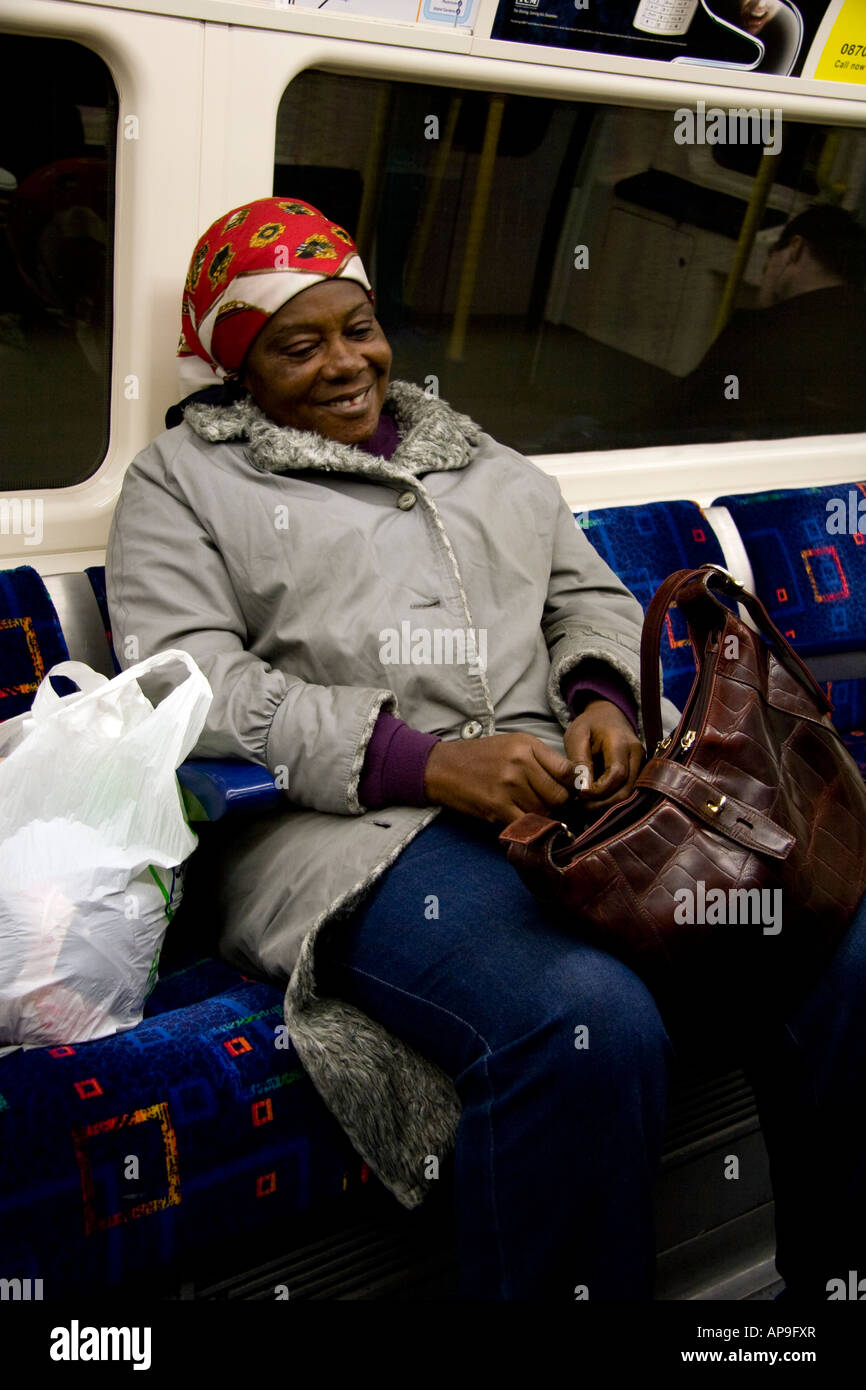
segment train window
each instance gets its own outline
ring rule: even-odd
[[[0,38],[3,56],[3,81],[0,87],[0,312],[0,489],[62,487],[82,481],[100,467],[108,442],[114,200],[113,190],[117,97],[108,69],[98,56],[77,43],[58,39],[3,34]]]
[[[768,277],[790,258],[772,251],[787,220],[818,202],[866,212],[866,132],[784,122],[778,111],[646,110],[374,80],[309,70],[288,85],[279,107],[273,192],[308,200],[345,225],[356,238],[374,284],[379,315],[394,350],[394,373],[437,391],[518,450],[540,453],[866,430],[866,396],[860,383],[866,328],[862,290],[866,268],[856,216],[841,216],[853,233],[845,280],[811,256],[785,282],[799,297],[768,290]]]

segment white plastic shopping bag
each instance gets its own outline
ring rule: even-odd
[[[0,766],[0,1044],[57,1045],[104,1037],[140,1022],[145,998],[155,982],[157,964],[166,928],[182,894],[182,866],[198,842],[185,817],[175,771],[198,740],[213,696],[209,683],[189,654],[175,648],[149,658],[110,680],[78,662],[59,663],[42,683]],[[155,708],[137,685],[137,677],[178,662],[185,668],[186,676]],[[61,698],[50,685],[51,675],[68,675],[81,689]]]

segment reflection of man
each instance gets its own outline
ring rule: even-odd
[[[758,296],[758,310],[736,312],[697,368],[681,382],[672,408],[682,429],[698,431],[700,437],[733,438],[829,433],[866,429],[866,391],[863,384],[866,353],[866,233],[845,210],[818,204],[787,223],[769,254]]]

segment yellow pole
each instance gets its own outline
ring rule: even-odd
[[[384,166],[383,151],[389,125],[389,115],[392,99],[392,91],[389,84],[383,84],[378,98],[372,136],[363,175],[363,185],[362,200],[355,240],[362,258],[366,262],[370,256],[373,228]]]
[[[714,328],[714,338],[718,335],[728,322],[742,275],[752,247],[775,176],[775,163],[780,155],[765,153],[754,181],[752,193],[737,244],[734,260],[725,285]]]
[[[819,188],[835,204],[841,204],[843,198],[848,189],[848,184],[842,180],[832,181],[832,176],[841,145],[841,132],[832,132],[827,135],[818,162],[816,170],[816,182]]]
[[[462,360],[470,306],[493,175],[499,135],[505,107],[505,97],[493,96],[490,101],[466,243],[454,317],[447,355],[453,361]]]
[[[439,141],[430,180],[431,187],[407,266],[404,295],[407,304],[412,302],[432,229],[451,149],[463,98],[457,96],[450,101],[443,138]]]

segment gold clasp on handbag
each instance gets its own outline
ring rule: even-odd
[[[653,756],[657,756],[671,744],[671,736],[664,737],[656,744]]]
[[[706,804],[707,808],[711,813],[716,814],[719,812],[726,803],[727,798],[725,795],[721,795],[718,802],[714,803],[709,800]]]
[[[688,750],[694,744],[696,737],[696,730],[688,730],[681,740],[681,748],[684,750]]]

